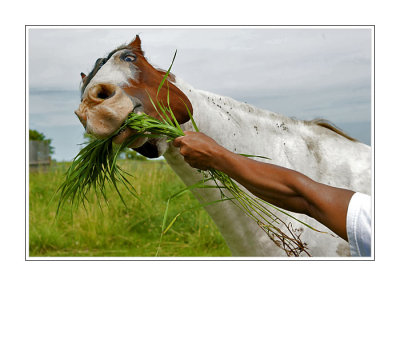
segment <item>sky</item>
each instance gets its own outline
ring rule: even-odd
[[[60,160],[71,160],[77,153],[83,140],[83,128],[73,112],[79,105],[80,72],[89,73],[97,58],[105,56],[116,47],[133,39],[136,34],[140,35],[145,56],[154,65],[167,70],[176,49],[177,55],[172,72],[196,88],[209,91],[292,117],[307,120],[318,118],[327,119],[357,139],[367,144],[371,143],[371,31],[367,28],[273,28],[269,27],[255,28],[242,27],[230,28],[178,28],[164,27],[150,28],[146,27],[112,28],[30,28],[28,32],[28,44],[29,128],[38,130],[53,140],[55,151],[54,159]]]

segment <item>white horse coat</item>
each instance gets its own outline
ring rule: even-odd
[[[368,194],[371,194],[371,148],[359,142],[354,142],[326,128],[307,122],[293,119],[265,110],[258,109],[250,105],[236,101],[230,98],[195,89],[178,78],[175,85],[182,90],[192,103],[194,119],[200,131],[211,137],[224,147],[234,152],[265,156],[271,158],[271,163],[295,170],[304,174],[316,181],[326,184]],[[276,245],[257,224],[232,203],[225,202],[207,206],[206,210],[212,218],[220,230],[234,256],[286,256],[285,252]],[[319,233],[306,228],[300,238],[305,242],[311,255],[332,257],[349,255],[348,243],[340,237]],[[186,164],[176,148],[169,144],[164,155],[167,162],[187,186],[191,185],[202,177],[200,173]],[[220,198],[219,190],[197,189],[193,192],[201,202],[206,203]],[[295,214],[295,216],[318,230],[331,231],[313,219],[304,215]],[[194,130],[190,121],[182,125],[183,130]],[[294,227],[302,226],[295,221],[290,220]]]

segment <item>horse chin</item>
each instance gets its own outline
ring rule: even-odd
[[[139,147],[133,149],[135,150],[135,151],[148,158],[152,159],[157,158],[163,155],[164,154],[168,147],[168,143],[167,143],[165,138],[158,138],[156,139],[151,139]]]
[[[128,127],[126,129],[113,138],[113,143],[119,145],[123,143],[133,135],[137,132],[136,131]],[[144,137],[139,137],[133,141],[129,146],[131,148],[137,148],[141,146],[147,142],[148,138]]]

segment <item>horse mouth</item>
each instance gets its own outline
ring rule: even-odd
[[[137,133],[137,131],[130,128],[129,127],[125,127],[116,134],[113,138],[113,143],[119,145],[124,143],[128,138]],[[124,121],[124,124],[130,113],[134,113],[136,114],[143,113],[144,108],[142,104],[135,101],[135,102],[131,99],[133,104],[135,104],[132,109],[126,116],[126,117]],[[141,137],[140,137],[134,141],[129,147],[134,148],[140,147],[142,145],[147,141],[147,138]]]
[[[127,127],[119,132],[118,134],[113,137],[113,143],[120,145],[123,143],[130,137],[137,132],[133,130],[132,129]]]

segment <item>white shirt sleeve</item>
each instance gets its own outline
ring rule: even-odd
[[[355,257],[360,256],[371,256],[371,196],[360,193],[354,193],[349,203],[346,222],[346,226],[351,256]]]

